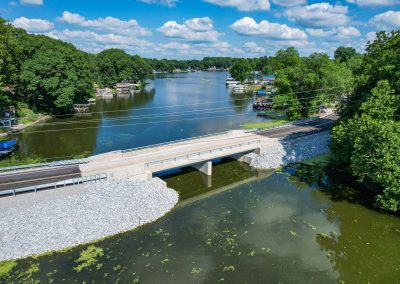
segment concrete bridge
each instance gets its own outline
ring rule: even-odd
[[[263,131],[255,131],[235,130],[221,134],[158,146],[154,146],[149,148],[112,152],[91,157],[89,163],[80,165],[80,171],[83,176],[92,175],[100,173],[106,173],[109,179],[113,179],[130,178],[142,180],[147,180],[152,178],[154,174],[165,171],[189,166],[193,167],[207,175],[212,175],[212,161],[216,159],[231,157],[246,162],[250,162],[241,158],[245,155],[252,152],[259,154],[265,153],[271,144],[274,143],[275,139],[295,134],[304,134],[311,133],[319,129],[325,129],[331,127],[336,115],[329,115],[322,118],[297,123]]]
[[[228,157],[237,157],[255,151],[259,153],[262,152],[262,148],[268,145],[273,140],[260,134],[248,133],[244,131],[229,131],[228,133],[204,138],[197,139],[151,148],[140,150],[113,152],[92,157],[90,162],[80,166],[81,175],[93,175],[97,173],[106,173],[110,179],[130,178],[143,180],[147,180],[152,178],[154,174],[164,171],[188,166],[192,166],[207,175],[212,175],[212,161],[216,159]]]
[[[164,171],[190,166],[195,168],[207,175],[212,175],[212,161],[219,158],[231,157],[241,160],[244,155],[251,152],[263,154],[275,138],[283,138],[293,135],[305,135],[331,127],[337,118],[333,113],[323,117],[271,129],[252,131],[236,130],[214,135],[141,148],[112,152],[90,157],[89,162],[57,166],[46,166],[37,168],[16,170],[16,171],[0,173],[0,191],[40,185],[58,181],[63,181],[71,177],[88,177],[100,174],[107,174],[108,179],[114,179],[129,178],[143,180],[148,180],[155,174]]]

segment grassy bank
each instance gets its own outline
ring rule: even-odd
[[[247,90],[248,92],[252,92],[260,90],[262,87],[262,85],[260,84],[256,85],[249,85],[247,86]]]
[[[287,120],[271,120],[273,121],[269,121],[257,123],[249,123],[241,125],[243,127],[247,129],[262,128],[272,127],[284,124],[290,122]]]

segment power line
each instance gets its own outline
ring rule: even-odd
[[[59,125],[78,124],[100,122],[115,121],[135,119],[140,119],[160,117],[167,116],[165,115],[172,116],[183,116],[193,114],[200,114],[209,113],[204,111],[212,110],[216,110],[214,112],[222,112],[217,110],[230,110],[233,108],[231,107],[224,107],[212,108],[201,110],[182,111],[178,113],[176,112],[169,113],[153,114],[145,115],[131,116],[116,118],[103,118],[87,120],[69,121],[61,122],[43,123],[39,125],[44,126],[44,125],[48,126]],[[309,97],[305,97],[288,101],[282,105],[286,106],[296,104],[296,102],[301,101],[307,100],[311,98],[315,99],[314,95]],[[244,104],[242,105],[232,106],[234,107],[244,107],[248,104]],[[248,100],[250,98],[243,98],[242,99],[238,99],[235,101]],[[302,107],[303,109],[306,107]],[[321,98],[316,98],[319,99]],[[133,110],[135,109],[130,109]]]
[[[65,129],[42,130],[23,132],[23,134],[42,133],[64,131],[80,130],[100,128],[119,127],[128,126],[141,125],[158,123],[171,122],[175,122],[188,121],[202,119],[209,119],[215,117],[199,117],[201,118],[185,119],[174,120],[162,121],[155,121],[138,123],[130,124],[112,125],[106,126],[100,126],[88,127]],[[232,109],[227,107],[225,108],[221,108],[207,109],[210,110],[215,110],[210,112],[202,112],[201,110],[196,114],[205,114],[225,112],[225,109]],[[240,114],[235,114],[224,116],[217,116],[214,118],[230,117],[237,116],[241,116],[254,112],[252,111],[247,111]],[[112,120],[110,121],[126,120],[130,119],[130,117],[124,117],[126,118]],[[162,116],[169,115],[167,114],[157,115],[157,117]],[[287,103],[285,107],[292,105],[291,103]],[[76,122],[66,123],[67,124],[79,123],[79,121]],[[300,107],[300,109],[304,109],[308,107]],[[133,117],[133,119],[139,119],[142,117],[136,118]],[[192,111],[184,115],[189,115]],[[148,118],[155,117],[150,115]],[[173,116],[180,116],[178,115],[170,115]],[[297,102],[293,102],[294,105]],[[52,123],[47,125],[53,125]],[[242,105],[245,106],[247,105]]]
[[[52,132],[69,131],[84,130],[91,129],[104,128],[117,127],[121,127],[139,125],[153,124],[157,123],[172,122],[176,122],[189,121],[201,119],[207,119],[220,118],[238,116],[237,114],[234,114],[230,115],[224,116],[204,117],[188,119],[175,120],[157,121],[138,123],[131,124],[111,125],[106,125],[91,127],[76,128],[64,129],[57,129],[51,130],[37,131],[23,132],[23,134],[42,133]],[[239,115],[240,116],[242,116],[248,113],[250,113],[250,111],[240,114]]]
[[[48,126],[57,125],[67,125],[79,123],[93,123],[97,121],[99,122],[104,121],[111,121],[111,122],[127,120],[131,119],[136,120],[136,119],[153,118],[163,117],[167,115],[170,116],[179,116],[182,114],[173,114],[166,113],[162,114],[149,115],[134,117],[135,116],[128,117],[94,120],[62,122],[49,123],[45,123],[41,125],[50,125]],[[183,113],[183,116],[196,114],[198,115],[205,114],[226,112],[232,110],[230,109],[234,110],[230,107],[225,107],[221,108],[204,109],[208,111],[199,110],[193,111],[188,111]],[[69,130],[90,129],[94,128],[107,127],[105,126],[95,126],[97,127],[74,128],[70,129],[40,130],[35,131],[23,132],[25,134],[34,133],[38,133],[38,132],[42,133]],[[148,124],[156,123],[171,122],[169,121],[159,121],[147,122],[132,124],[109,125],[108,127],[131,125]],[[229,117],[244,115],[253,112],[251,111],[247,111],[240,114],[235,114],[227,116]],[[283,106],[287,107],[297,103],[297,100],[292,102],[286,102]],[[177,121],[187,121],[187,119],[174,120]],[[204,118],[188,119],[191,120],[203,119]],[[308,107],[300,107],[300,109],[304,109]],[[239,107],[245,106],[247,105],[239,105]],[[227,117],[225,116],[217,116],[220,117]]]
[[[134,116],[130,116],[113,118],[108,118],[88,120],[68,121],[62,122],[46,123],[42,123],[41,126],[61,125],[70,124],[83,123],[104,122],[115,121],[135,119],[139,119],[154,118],[168,116],[184,116],[194,114],[198,114],[211,113],[206,111],[220,112],[226,110],[230,110],[234,111],[230,105],[230,107],[216,108],[212,108],[200,110],[183,111],[178,113],[177,112],[167,113],[154,114]],[[248,106],[247,105],[247,104],[243,105],[238,105],[238,107]]]
[[[117,110],[111,111],[91,112],[85,113],[88,114],[92,114],[111,113],[121,112],[134,111],[147,110],[165,108],[176,107],[193,106],[198,105],[211,104],[221,102],[228,102],[233,100],[221,100],[219,101],[212,101],[197,103],[188,104],[163,106],[146,108],[132,109]],[[320,91],[324,91],[328,90],[339,89],[343,87],[332,87],[330,88],[326,88],[310,90],[280,94],[278,95],[286,95],[297,94],[313,92]],[[69,113],[71,114],[53,115],[53,117],[58,117],[71,116],[75,115],[75,113]],[[236,99],[239,100],[245,100],[246,98],[242,99]]]

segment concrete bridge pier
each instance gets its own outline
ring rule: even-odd
[[[204,174],[208,176],[211,176],[212,174],[212,161],[207,161],[209,162],[204,162],[192,165],[191,167],[192,167],[198,170]]]

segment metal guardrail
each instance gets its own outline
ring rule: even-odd
[[[211,154],[214,152],[222,152],[222,151],[227,149],[231,150],[235,148],[241,148],[244,146],[249,146],[255,144],[261,144],[261,140],[260,139],[252,141],[242,143],[229,146],[219,147],[215,148],[205,151],[200,151],[189,154],[178,156],[177,156],[173,158],[164,159],[150,162],[145,164],[145,168],[148,168],[153,165],[163,165],[167,163],[168,162],[175,162],[179,160],[185,159],[189,159],[192,157],[201,157],[202,154]]]
[[[23,188],[0,191],[0,197],[4,196],[8,196],[12,195],[15,196],[18,194],[23,193],[36,192],[41,190],[56,189],[62,187],[64,187],[76,185],[88,183],[95,183],[99,182],[108,178],[107,174],[97,174],[97,175],[85,177],[71,179],[63,181],[47,184],[35,186],[27,187]]]
[[[32,169],[36,168],[55,167],[68,166],[89,163],[90,159],[81,159],[79,160],[71,160],[59,161],[44,163],[33,164],[17,166],[7,167],[0,168],[0,172],[14,171],[21,170]]]

